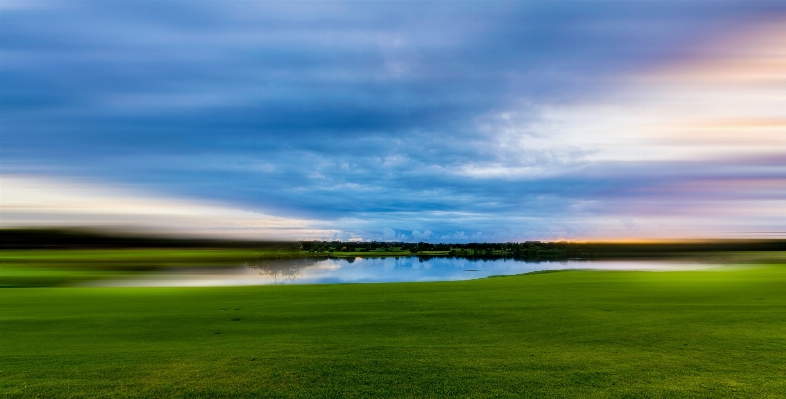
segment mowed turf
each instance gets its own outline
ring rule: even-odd
[[[0,290],[0,394],[5,397],[447,397],[738,397],[786,397],[786,266],[751,266],[725,271],[651,272],[566,271],[457,282],[203,288],[23,288]]]
[[[145,272],[164,269],[191,268],[207,267],[211,268],[230,267],[237,267],[244,264],[273,259],[284,259],[307,258],[309,254],[301,251],[268,249],[257,250],[249,249],[173,249],[169,248],[153,249],[103,249],[6,250],[0,251],[0,288],[65,286],[93,280],[124,278]]]

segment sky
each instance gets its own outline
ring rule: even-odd
[[[786,233],[786,3],[755,1],[285,2],[215,1],[3,1],[0,5],[0,227],[49,226],[119,227],[233,238],[479,242],[542,240],[611,240],[785,237]]]

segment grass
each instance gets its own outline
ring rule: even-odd
[[[419,251],[418,254],[425,255],[436,256],[443,255],[447,255],[451,252],[449,251]]]
[[[211,267],[234,267],[259,260],[308,257],[306,253],[299,251],[283,250],[223,249],[117,249],[97,250],[93,249],[77,250],[72,249],[66,250],[10,250],[0,251],[0,287],[62,286],[86,281],[121,277],[161,269]]]
[[[224,249],[113,249],[103,250],[87,249],[81,250],[70,249],[64,250],[12,250],[0,251],[0,259],[4,264],[13,263],[38,264],[47,266],[52,265],[75,265],[80,267],[145,268],[212,265],[218,262],[236,262],[259,258],[302,257],[307,256],[300,251],[280,250]]]
[[[0,289],[0,395],[10,398],[45,397],[447,397],[622,397],[651,398],[785,397],[786,385],[786,266],[746,266],[719,271],[655,272],[564,271],[456,282],[202,288],[49,288]]]

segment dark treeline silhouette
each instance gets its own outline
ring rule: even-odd
[[[532,241],[499,243],[469,243],[465,244],[435,243],[380,242],[306,241],[294,242],[250,241],[170,237],[107,231],[80,229],[50,229],[0,229],[0,249],[86,249],[139,248],[246,248],[291,251],[303,251],[305,256],[328,256],[332,253],[351,252],[392,252],[425,256],[448,255],[467,257],[500,257],[530,259],[546,258],[555,259],[647,258],[654,257],[686,256],[695,253],[708,253],[726,251],[786,251],[786,240],[721,240],[636,243],[599,243],[551,242]]]
[[[245,248],[285,250],[298,251],[298,242],[278,242],[208,239],[196,238],[184,238],[146,235],[137,233],[132,233],[79,229],[50,229],[0,229],[0,249],[94,249],[147,248]]]
[[[317,241],[299,241],[301,250],[313,253],[355,252],[404,251],[425,256],[431,255],[438,250],[450,255],[469,257],[502,257],[531,259],[538,258],[581,259],[622,258],[682,256],[694,253],[702,253],[728,251],[786,251],[786,240],[713,240],[703,241],[632,243],[590,243],[530,241],[522,242],[450,244],[441,243],[369,242]]]

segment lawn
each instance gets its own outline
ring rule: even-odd
[[[716,271],[648,272],[566,271],[453,282],[199,288],[0,288],[0,394],[5,397],[181,397],[185,398],[242,397],[659,397],[786,397],[786,265],[746,266]]]
[[[51,286],[68,285],[92,280],[121,278],[140,273],[164,269],[187,268],[200,268],[235,267],[267,259],[304,258],[309,256],[306,252],[289,250],[253,249],[144,249],[134,248],[132,249],[107,249],[103,250],[89,249],[77,250],[73,249],[39,250],[8,250],[0,251],[0,288],[7,287]]]

